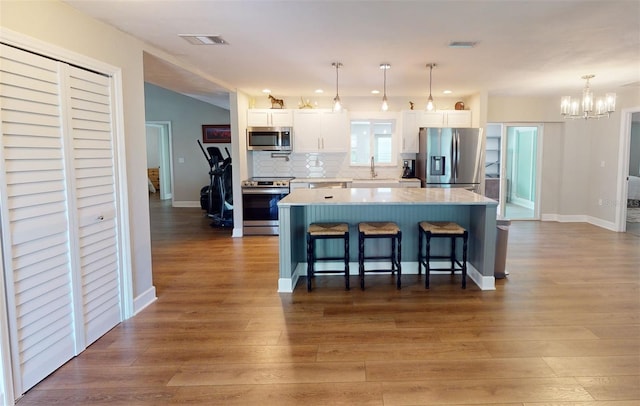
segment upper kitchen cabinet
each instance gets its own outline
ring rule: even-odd
[[[402,138],[401,153],[419,153],[419,139],[420,117],[422,112],[415,110],[402,111]]]
[[[429,112],[425,111],[421,113],[420,127],[443,128],[441,127],[462,128],[468,128],[472,127],[472,119],[470,110],[441,110],[439,111],[435,111]]]
[[[299,153],[316,152],[345,152],[348,150],[349,128],[348,113],[344,112],[334,112],[330,110],[322,110],[315,109],[311,110],[294,110],[294,151]]]
[[[250,109],[247,113],[247,125],[250,127],[291,127],[293,124],[293,112],[289,109]]]

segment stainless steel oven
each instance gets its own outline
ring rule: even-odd
[[[243,235],[278,235],[278,209],[277,205],[278,201],[288,195],[290,190],[289,185],[289,181],[293,178],[275,178],[257,177],[242,181],[243,222]]]

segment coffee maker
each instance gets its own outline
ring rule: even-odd
[[[414,159],[410,159],[412,160],[404,159],[403,162],[402,174],[402,178],[415,178],[415,168],[416,160]]]

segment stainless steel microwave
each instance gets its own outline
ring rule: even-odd
[[[247,130],[247,148],[250,150],[275,151],[292,151],[293,143],[293,131],[291,127],[249,127]]]

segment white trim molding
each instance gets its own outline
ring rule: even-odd
[[[301,275],[306,275],[307,266],[306,262],[300,262],[296,267],[292,274],[292,278],[279,278],[278,283],[278,293],[292,293],[296,286]],[[482,290],[496,290],[494,276],[484,276],[471,264],[467,262],[467,276]],[[403,275],[418,274],[418,261],[401,262]],[[315,267],[319,270],[336,269],[343,263],[338,261],[334,263],[318,263]],[[358,275],[358,269],[359,267],[357,262],[349,262],[350,275]],[[432,263],[438,267],[446,267],[449,263],[445,261],[437,261]],[[430,272],[432,274],[449,274],[450,270],[438,270]],[[385,262],[376,263],[381,266],[385,266]],[[321,277],[322,273],[317,275]]]
[[[155,287],[153,286],[148,289],[140,295],[134,298],[134,315],[136,315],[151,304],[157,300]]]

